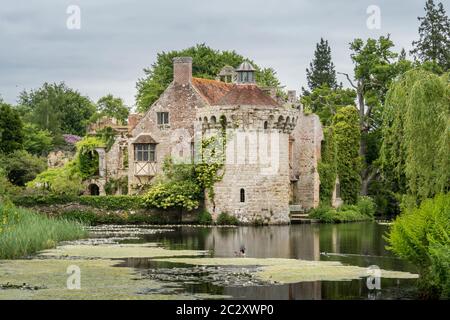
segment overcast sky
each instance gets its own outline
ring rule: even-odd
[[[398,51],[404,46],[409,51],[412,41],[416,39],[418,26],[417,16],[422,16],[425,0],[290,0],[286,1],[242,0],[170,0],[158,1],[118,0],[17,0],[0,3],[0,96],[9,103],[15,103],[20,91],[38,88],[45,82],[64,82],[95,100],[108,93],[122,97],[129,106],[134,106],[135,83],[143,74],[142,68],[152,65],[158,52],[185,48],[198,43],[205,43],[215,49],[233,50],[252,59],[262,67],[274,67],[285,88],[298,90],[306,84],[305,70],[312,58],[316,42],[322,37],[329,40],[336,69],[343,72],[352,72],[352,66],[348,43],[357,37],[365,38],[376,37],[390,33]],[[71,5],[79,6],[81,13],[81,29],[67,29],[67,8]],[[369,29],[366,22],[369,16],[366,12],[369,5],[377,5],[381,10],[381,29]]]

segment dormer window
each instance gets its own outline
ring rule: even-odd
[[[169,123],[169,112],[157,112],[157,124],[160,125],[168,125]]]

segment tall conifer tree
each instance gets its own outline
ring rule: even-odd
[[[328,43],[328,41],[321,38],[320,42],[316,44],[316,48],[313,60],[310,64],[310,68],[306,68],[308,86],[311,91],[326,84],[329,88],[334,89],[338,87],[336,77],[336,73],[334,65],[332,61],[331,53],[331,49]]]
[[[439,65],[445,71],[450,70],[450,20],[446,13],[442,2],[436,5],[433,0],[427,0],[425,7],[425,16],[417,19],[422,22],[419,27],[419,40],[413,42],[414,49],[410,52],[418,59],[423,62],[431,61]]]

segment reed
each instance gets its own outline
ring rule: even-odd
[[[23,257],[37,252],[41,250],[55,247],[59,241],[65,241],[79,239],[87,236],[87,231],[81,223],[59,218],[51,218],[26,209],[16,207],[12,204],[0,203],[0,259],[13,259]]]

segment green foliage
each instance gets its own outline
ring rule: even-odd
[[[55,247],[58,242],[78,239],[87,236],[87,233],[81,224],[61,219],[52,219],[28,210],[15,207],[4,203],[0,203],[0,221],[6,221],[0,234],[0,259],[11,259],[23,257],[41,250]]]
[[[419,40],[413,42],[414,49],[410,52],[413,54],[420,60],[424,62],[430,61],[436,63],[445,71],[450,71],[450,20],[446,13],[442,3],[435,5],[434,0],[427,0],[425,7],[425,16],[417,19],[422,22],[419,27]]]
[[[11,198],[14,203],[25,207],[42,206],[48,206],[62,204],[74,203],[100,209],[111,210],[136,210],[145,208],[144,201],[141,196],[118,195],[112,196],[79,196],[69,193],[59,194],[49,193],[51,194],[20,195]]]
[[[91,121],[95,121],[100,118],[105,116],[117,119],[121,124],[126,124],[129,112],[129,108],[126,106],[121,98],[115,97],[111,94],[102,97],[98,100],[97,105],[97,112],[92,116]]]
[[[320,203],[323,205],[331,205],[332,196],[336,182],[337,174],[337,150],[334,138],[334,132],[332,127],[324,128],[324,140],[322,143],[322,148],[321,159],[318,166],[318,170],[320,179]]]
[[[361,185],[361,179],[360,175],[361,165],[359,154],[360,133],[358,112],[354,106],[349,106],[340,109],[333,119],[334,137],[336,144],[338,158],[337,165],[337,170],[340,183],[340,190],[341,197],[345,203],[351,204],[355,204],[358,198]]]
[[[76,162],[80,175],[83,180],[95,175],[98,175],[99,167],[99,155],[95,149],[98,147],[105,147],[105,142],[96,137],[85,137],[76,144],[77,149]]]
[[[5,199],[21,193],[22,190],[23,189],[11,183],[8,179],[4,171],[5,170],[0,167],[0,202],[5,200]]]
[[[368,197],[362,197],[358,199],[357,205],[344,205],[336,209],[326,205],[320,205],[317,209],[312,209],[309,213],[309,217],[320,221],[324,223],[337,223],[352,222],[372,220],[375,212],[375,205],[372,199]]]
[[[403,194],[408,193],[419,199],[425,199],[439,193],[448,191],[450,186],[450,132],[448,120],[450,116],[449,98],[450,100],[449,74],[439,76],[422,69],[416,69],[408,72],[397,82],[393,85],[388,94],[383,119],[383,143],[381,149],[381,161],[383,176],[393,186],[393,191]]]
[[[22,149],[24,136],[23,131],[23,125],[19,113],[8,105],[0,101],[0,153],[10,154],[16,150]]]
[[[372,218],[375,214],[376,210],[376,206],[374,201],[372,198],[365,196],[360,196],[357,202],[357,206],[359,213]]]
[[[46,169],[47,165],[45,159],[34,156],[30,154],[24,150],[17,150],[8,155],[0,155],[1,164],[7,177],[10,182],[18,186],[25,186],[26,183],[32,180],[40,173]]]
[[[388,249],[392,251],[398,256],[411,262],[419,268],[420,278],[421,281],[420,286],[425,296],[432,297],[448,295],[450,288],[450,268],[448,268],[450,261],[450,194],[439,195],[434,198],[423,201],[420,207],[404,211],[394,222],[387,238],[389,245]]]
[[[237,225],[239,224],[239,220],[234,216],[231,215],[226,212],[221,212],[217,218],[217,224],[220,225]]]
[[[306,69],[308,85],[310,90],[313,91],[317,88],[324,86],[334,89],[338,87],[334,65],[332,61],[331,53],[331,49],[328,43],[328,41],[321,38],[320,43],[317,43],[313,61],[310,64],[310,68]]]
[[[145,74],[144,78],[139,79],[136,85],[137,90],[136,99],[137,110],[144,113],[159,97],[171,82],[173,78],[173,65],[172,58],[182,56],[188,56],[193,58],[193,76],[208,79],[214,79],[223,67],[227,65],[236,67],[247,59],[233,51],[221,51],[215,50],[203,44],[198,45],[179,51],[162,52],[157,54],[156,62],[149,68],[144,69]],[[279,83],[274,72],[270,69],[264,69],[261,71],[259,67],[251,61],[252,65],[257,69],[256,76],[257,83],[263,86],[268,86]]]
[[[107,195],[114,195],[119,191],[121,191],[122,195],[127,195],[128,193],[128,176],[123,176],[122,178],[116,179],[110,178],[106,183],[104,188]]]
[[[96,137],[103,142],[98,142],[105,145],[105,149],[108,153],[110,150],[114,143],[116,139],[116,131],[112,128],[108,126],[96,131]]]
[[[57,141],[61,139],[61,133],[72,134],[83,136],[86,132],[86,127],[95,111],[95,107],[89,99],[78,92],[68,88],[63,82],[58,84],[52,84],[44,83],[41,88],[29,92],[23,91],[19,97],[19,104],[23,110],[27,110],[27,120],[37,125],[39,129],[51,131]]]
[[[186,180],[184,181],[178,181],[158,182],[153,185],[147,193],[143,196],[145,205],[151,208],[153,207],[163,209],[176,208],[181,209],[192,210],[199,207],[199,200],[201,196],[201,189],[196,183],[190,180]]]
[[[203,210],[199,212],[197,216],[197,223],[203,225],[210,225],[214,222],[213,221],[211,214],[208,211],[204,210]]]
[[[27,184],[27,188],[31,190],[43,192],[46,191],[56,195],[79,195],[84,189],[81,177],[74,162],[70,162],[63,167],[59,168],[51,168],[37,175],[35,179]]]
[[[24,139],[23,146],[25,150],[34,155],[47,155],[50,150],[52,149],[53,145],[53,139],[51,133],[47,130],[40,130],[35,124],[29,123],[25,123],[23,130],[24,134]]]
[[[356,92],[352,89],[333,88],[333,89],[326,85],[322,85],[314,88],[309,94],[303,96],[301,99],[304,108],[310,110],[318,115],[323,125],[330,125],[333,117],[340,108],[349,105],[353,105],[356,97]]]

